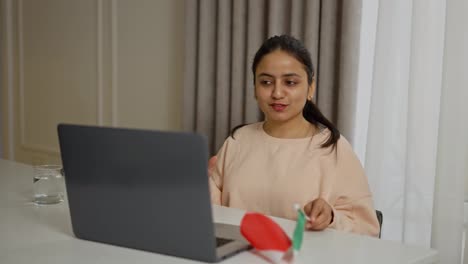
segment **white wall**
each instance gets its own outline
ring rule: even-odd
[[[5,154],[8,158],[28,163],[60,162],[56,126],[59,122],[169,130],[181,130],[181,94],[183,82],[184,34],[184,0],[133,0],[41,0],[2,0],[2,5],[11,6],[2,12],[11,23],[2,23],[2,28],[11,43],[13,56],[4,57],[5,68],[5,85],[2,96],[3,111],[7,110],[6,117],[3,121],[3,131],[11,133],[3,133],[4,142],[13,147]],[[3,47],[2,55],[11,52]]]

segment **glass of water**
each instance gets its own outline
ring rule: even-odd
[[[62,173],[62,166],[58,165],[38,165],[34,166],[33,191],[33,202],[40,205],[55,204],[62,202],[64,199],[64,181]]]

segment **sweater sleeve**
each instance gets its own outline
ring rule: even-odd
[[[359,160],[353,151],[349,143],[342,137],[338,143],[336,152],[333,153],[335,157],[336,167],[332,192],[328,200],[334,212],[334,218],[330,226],[331,228],[361,234],[373,236],[378,236],[380,229],[373,204],[372,197],[369,187],[367,178]]]
[[[230,137],[225,140],[223,145],[220,149],[217,154],[217,161],[215,166],[209,178],[210,194],[212,204],[222,205],[222,198],[223,186],[225,174],[225,167],[229,165],[231,160],[234,155],[233,151],[235,150],[235,144],[234,140]]]

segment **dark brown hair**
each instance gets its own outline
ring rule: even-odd
[[[285,52],[296,58],[298,61],[302,63],[307,74],[307,78],[309,86],[312,84],[314,77],[314,69],[310,53],[302,43],[294,37],[287,35],[283,35],[279,36],[273,36],[265,41],[256,53],[252,65],[252,70],[254,83],[255,85],[255,75],[256,69],[262,58],[266,55],[277,50],[280,50]],[[309,122],[314,125],[328,128],[331,132],[329,137],[321,146],[324,148],[331,146],[336,147],[336,144],[340,137],[340,132],[333,123],[326,118],[315,104],[311,100],[307,100],[303,110],[303,117]],[[232,129],[231,134],[232,138],[236,130],[245,125],[244,123]]]

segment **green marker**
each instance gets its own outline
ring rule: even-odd
[[[293,235],[293,245],[294,255],[298,254],[298,253],[301,248],[303,240],[303,236],[305,228],[305,225],[308,218],[298,204],[293,205],[297,211],[298,215],[295,229]]]

